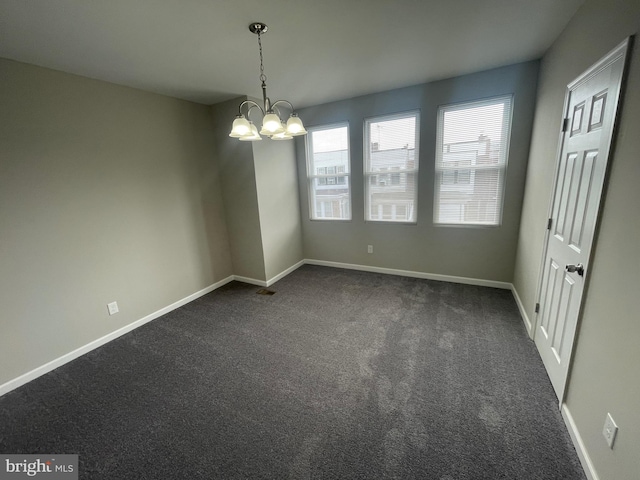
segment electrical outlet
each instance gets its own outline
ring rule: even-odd
[[[117,302],[112,302],[107,305],[108,309],[109,315],[113,315],[119,312],[119,310]]]
[[[373,252],[373,245],[368,245],[367,248],[367,253],[372,254]]]
[[[609,447],[613,449],[613,446],[618,429],[618,427],[614,421],[610,413],[607,413],[607,415],[604,426],[603,431],[603,435]]]

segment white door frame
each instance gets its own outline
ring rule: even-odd
[[[536,296],[536,302],[535,315],[531,325],[530,337],[534,340],[539,324],[539,311],[545,272],[545,265],[550,233],[550,224],[552,216],[559,177],[559,165],[563,154],[564,138],[567,133],[566,122],[568,124],[570,96],[572,89],[612,63],[621,57],[624,59],[624,66],[617,100],[614,107],[612,130],[610,137],[607,143],[605,174],[602,192],[599,200],[595,223],[593,241],[588,254],[589,261],[585,264],[587,272],[579,309],[574,337],[571,342],[572,346],[568,373],[564,388],[559,398],[559,405],[562,406],[569,382],[575,350],[573,347],[579,334],[579,330],[584,308],[584,301],[587,295],[590,282],[590,267],[596,247],[603,206],[609,178],[610,165],[619,118],[630,58],[633,36],[630,36],[567,85],[562,112],[562,121],[555,161],[555,169],[547,215],[548,222],[546,226],[540,263]]]

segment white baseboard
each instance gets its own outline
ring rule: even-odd
[[[233,276],[233,280],[245,283],[264,287],[268,287],[275,283],[300,267],[306,262],[302,260],[298,262],[272,278],[267,280],[262,280],[236,275]]]
[[[561,409],[562,416],[571,438],[586,476],[587,476],[588,480],[599,480],[599,477],[592,462],[579,432],[567,405],[566,403],[563,403]]]
[[[57,358],[20,376],[1,385],[0,386],[0,396],[5,394],[51,371],[97,348],[143,325],[192,301],[230,282],[234,279],[232,275],[226,278],[169,305],[138,320],[89,343]]]
[[[270,286],[279,280],[283,278],[291,273],[303,265],[306,261],[302,260],[297,263],[293,265],[279,274],[268,280],[267,279],[266,286]]]
[[[232,279],[240,282],[258,286],[267,287],[267,283],[266,281],[242,276],[234,275],[233,274]]]
[[[511,284],[507,282],[503,282],[472,278],[437,274],[433,274],[421,272],[378,267],[327,261],[310,259],[305,259],[303,263],[314,265],[356,270],[409,277],[473,285],[511,290]]]
[[[528,334],[530,338],[533,338],[533,326],[527,314],[523,304],[513,284],[511,284],[511,290],[517,305],[526,328]]]

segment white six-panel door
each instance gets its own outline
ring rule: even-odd
[[[628,44],[627,40],[568,86],[562,142],[558,161],[548,234],[544,257],[540,291],[539,310],[534,339],[557,395],[561,401],[564,393],[586,280],[589,274],[589,265],[605,178]]]

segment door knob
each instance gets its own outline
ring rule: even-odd
[[[584,267],[581,263],[576,265],[566,265],[565,270],[570,273],[576,272],[578,275],[583,276],[584,274]]]

